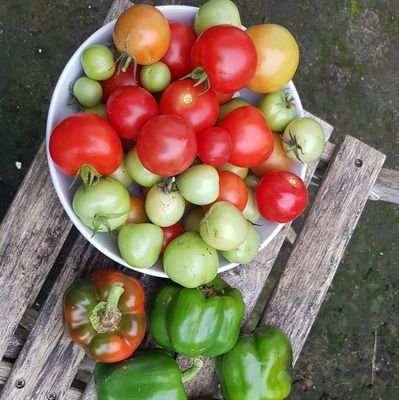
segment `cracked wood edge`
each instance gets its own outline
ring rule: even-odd
[[[315,319],[348,243],[359,219],[373,185],[382,167],[385,157],[382,153],[352,137],[347,136],[331,160],[325,176],[301,231],[298,236],[281,276],[266,307],[261,320],[262,324],[268,324],[278,326],[286,332],[292,341],[293,347],[294,362],[296,361],[309,333]],[[362,166],[358,168],[355,164],[356,159],[362,160]]]

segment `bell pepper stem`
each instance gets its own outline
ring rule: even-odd
[[[202,369],[203,365],[203,364],[202,360],[198,358],[194,358],[193,361],[193,365],[189,368],[187,370],[183,371],[181,375],[182,377],[182,382],[185,383],[194,378],[197,373]]]
[[[120,298],[124,292],[125,291],[123,287],[115,285],[111,285],[107,298],[107,304],[106,308],[107,310],[114,309],[118,309],[118,305]]]

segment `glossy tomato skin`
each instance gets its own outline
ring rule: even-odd
[[[198,156],[202,162],[217,167],[223,165],[229,161],[231,154],[231,147],[232,147],[230,135],[226,130],[220,127],[211,127],[197,133]]]
[[[49,151],[52,158],[57,167],[64,173],[68,175],[75,176],[83,164],[88,164],[95,168],[100,175],[110,175],[117,169],[122,161],[123,155],[122,145],[119,137],[115,130],[107,121],[96,114],[92,113],[76,113],[67,117],[58,124],[54,129],[50,137],[49,144]]]
[[[161,227],[162,231],[163,229],[164,237],[161,252],[161,254],[163,254],[168,244],[175,238],[180,235],[184,233],[184,230],[180,222],[175,223],[175,224],[168,227]]]
[[[195,87],[196,82],[190,78],[173,82],[166,88],[161,97],[159,105],[161,114],[170,114],[179,115],[192,125],[195,133],[201,131],[214,125],[218,116],[219,108],[217,97],[213,90],[209,90],[204,93],[205,85],[201,84]]]
[[[166,53],[161,60],[163,62],[169,67],[173,81],[176,80],[186,75],[192,71],[191,54],[191,49],[197,37],[196,33],[192,27],[180,21],[169,21],[170,30],[171,34],[169,47]]]
[[[232,153],[229,162],[234,165],[242,167],[253,167],[265,161],[272,153],[274,145],[272,133],[263,115],[260,110],[253,106],[243,106],[233,110],[220,122],[219,126],[223,128],[229,132],[232,142]]]
[[[141,66],[138,65],[136,69],[136,75],[134,72],[133,64],[129,64],[129,65],[125,72],[121,69],[119,61],[117,62],[114,74],[106,80],[100,81],[103,91],[103,100],[106,102],[111,94],[120,88],[127,86],[138,86],[140,85],[139,81]]]
[[[272,171],[265,174],[260,181],[256,188],[255,195],[256,205],[261,215],[270,222],[279,223],[286,223],[291,221],[300,216],[306,207],[308,196],[306,187],[302,179],[292,172],[286,171]]]
[[[108,120],[122,138],[126,140],[135,140],[140,130],[147,121],[159,114],[159,108],[157,103],[153,96],[148,91],[141,87],[135,86],[126,86],[115,91],[109,98],[106,105]]]
[[[260,93],[266,93],[275,92],[279,90],[290,81],[295,73],[299,63],[299,48],[292,34],[285,27],[275,24],[262,24],[252,26],[248,28],[247,33],[250,37],[256,48],[257,56],[257,65],[255,73],[247,86],[250,90]]]
[[[228,25],[218,25],[210,28],[200,34],[193,46],[191,55],[193,67],[201,67],[206,71],[212,88],[216,91],[223,93],[233,93],[245,87],[252,77],[256,70],[257,58],[256,50],[254,45],[246,32],[236,27]]]
[[[174,115],[158,115],[146,123],[142,129],[137,139],[137,154],[143,166],[148,170],[154,174],[162,176],[173,176],[182,172],[190,166],[196,157],[197,147],[196,136],[191,126],[181,117]]]

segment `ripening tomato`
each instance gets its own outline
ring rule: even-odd
[[[169,21],[170,30],[171,34],[169,47],[166,53],[161,60],[164,63],[169,67],[173,81],[178,79],[186,75],[192,71],[191,56],[191,49],[197,37],[196,33],[192,27],[180,21]]]
[[[166,248],[171,241],[175,238],[185,232],[180,222],[178,222],[173,225],[166,227],[162,227],[161,229],[163,230],[164,236],[163,243],[161,251],[161,254],[163,254]]]
[[[308,196],[306,187],[302,179],[292,172],[286,171],[272,171],[264,174],[256,188],[255,195],[256,205],[261,215],[270,222],[283,223],[289,222],[300,216],[306,207]]]
[[[299,48],[292,34],[285,27],[275,24],[262,24],[249,27],[246,31],[255,46],[257,54],[257,64],[256,71],[252,78],[247,85],[249,89],[255,92],[262,93],[276,92],[291,80],[295,73],[299,63]]]
[[[234,165],[244,167],[253,167],[263,162],[269,157],[273,150],[273,138],[272,133],[263,115],[260,110],[253,106],[242,106],[228,113],[226,117],[220,122],[219,126],[227,130],[232,140],[232,151],[229,163]]]
[[[103,98],[105,102],[106,102],[110,95],[118,89],[125,86],[139,86],[139,81],[141,66],[138,65],[136,69],[136,73],[134,73],[134,69],[132,64],[129,65],[125,72],[121,70],[120,62],[117,61],[114,74],[106,80],[100,81],[103,91]]]
[[[155,63],[161,59],[165,54],[169,46],[170,40],[170,31],[169,24],[165,16],[158,9],[151,5],[145,4],[136,4],[129,8],[120,15],[115,24],[113,34],[114,43],[119,53],[124,53],[132,57],[137,64],[144,65]]]
[[[281,135],[278,133],[273,132],[274,146],[272,154],[262,163],[250,169],[256,175],[260,177],[264,175],[267,172],[275,170],[286,171],[290,169],[293,164],[293,162],[286,154],[284,150],[282,142]]]
[[[174,115],[158,115],[147,122],[141,130],[137,140],[137,154],[143,166],[148,170],[154,174],[162,176],[173,176],[182,172],[190,166],[194,160],[197,152],[197,145],[195,133],[190,125],[181,117]]]
[[[211,90],[204,91],[205,87],[204,83],[196,86],[196,82],[190,78],[173,82],[166,88],[161,97],[159,104],[160,114],[172,114],[181,116],[191,125],[196,133],[205,129],[211,127],[215,124],[219,110],[219,104],[215,93]]]
[[[197,136],[198,151],[197,149],[198,156],[202,162],[211,165],[215,167],[223,165],[229,161],[231,154],[231,147],[232,147],[230,135],[226,130],[220,127],[211,127],[197,133],[196,138]]]
[[[223,93],[215,91],[216,94],[218,99],[219,105],[222,105],[226,103],[231,100],[234,94],[235,93]]]
[[[216,91],[224,93],[233,93],[245,87],[255,73],[257,60],[256,50],[254,45],[246,32],[237,27],[226,25],[218,25],[210,28],[203,32],[196,40],[192,48],[192,63],[194,68],[201,67],[206,73],[211,87]]]
[[[74,176],[81,172],[82,174],[81,166],[88,165],[92,167],[101,175],[110,175],[118,168],[122,161],[123,157],[123,150],[119,136],[109,122],[94,113],[76,113],[66,117],[55,127],[50,137],[49,144],[49,151],[52,158],[57,167],[64,173],[68,175]]]
[[[122,138],[128,140],[135,140],[140,130],[146,122],[159,113],[158,105],[155,99],[148,91],[141,87],[137,86],[127,86],[119,89],[110,96],[106,104],[108,120]]]

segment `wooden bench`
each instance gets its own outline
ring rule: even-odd
[[[55,193],[48,170],[44,143],[43,143],[0,227],[0,244],[1,264],[0,287],[0,400],[61,400],[96,399],[94,384],[91,375],[95,364],[86,357],[82,349],[72,343],[64,330],[62,318],[62,296],[68,286],[75,280],[96,268],[115,266],[113,262],[97,251],[72,226]],[[220,275],[232,285],[241,289],[247,306],[243,330],[253,329],[254,319],[249,318],[257,302],[257,309],[263,310],[259,321],[255,318],[255,324],[271,324],[281,327],[292,339],[295,362],[304,344],[347,245],[368,198],[399,202],[399,173],[382,168],[385,158],[383,154],[348,135],[337,148],[329,142],[319,163],[309,164],[306,179],[308,185],[317,169],[317,175],[322,177],[319,189],[298,236],[291,239],[294,243],[290,256],[270,297],[262,303],[259,297],[273,265],[290,228],[288,223],[277,236],[250,265],[243,265]],[[186,386],[190,398],[216,394],[218,390],[212,359],[204,359],[204,367],[198,376]],[[147,299],[151,299],[160,280],[143,274],[136,274],[146,289]],[[112,20],[131,4],[126,0],[115,0],[112,5],[105,22]],[[34,303],[40,291],[45,300],[39,312],[35,311]],[[332,132],[332,126],[321,120],[327,140]],[[184,367],[191,361],[179,357],[178,362]],[[152,343],[149,337],[144,345],[148,347]],[[43,287],[52,289],[47,294]]]

